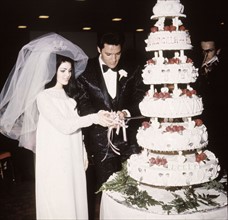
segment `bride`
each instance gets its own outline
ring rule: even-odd
[[[18,140],[19,146],[27,148],[33,151],[36,156],[35,174],[36,188],[36,211],[37,219],[88,219],[85,171],[87,167],[87,154],[83,142],[81,128],[96,124],[107,126],[111,125],[108,112],[102,110],[96,113],[80,117],[77,112],[76,104],[74,97],[77,93],[74,88],[77,77],[84,71],[88,59],[84,52],[76,45],[56,33],[51,33],[40,37],[28,43],[20,50],[17,61],[8,78],[4,86],[0,95],[0,129],[1,133],[10,138]]]

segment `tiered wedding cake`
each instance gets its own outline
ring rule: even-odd
[[[192,49],[190,37],[188,31],[180,21],[186,17],[183,13],[184,7],[179,0],[158,0],[153,9],[154,15],[150,18],[156,21],[146,41],[146,51],[153,52],[153,57],[146,64],[142,74],[144,83],[150,85],[150,89],[146,94],[139,106],[142,115],[151,119],[144,122],[138,130],[137,137],[138,144],[142,147],[142,152],[138,154],[134,154],[127,160],[125,171],[120,172],[119,175],[114,174],[102,189],[117,191],[110,195],[116,198],[120,203],[128,202],[134,206],[143,207],[147,207],[151,204],[151,212],[163,214],[166,211],[171,214],[179,213],[181,212],[186,213],[198,211],[204,211],[224,206],[227,204],[226,195],[219,190],[214,189],[215,182],[213,187],[205,188],[205,184],[210,184],[217,178],[220,171],[220,166],[218,160],[214,154],[207,149],[208,139],[207,129],[200,118],[203,111],[203,107],[202,98],[198,96],[196,91],[192,88],[198,76],[198,69],[194,67],[192,60],[187,55],[187,51]],[[126,174],[131,180],[125,178]],[[134,181],[138,184],[134,185]]]
[[[184,8],[179,0],[158,0],[153,9],[154,14],[151,18],[158,20],[151,29],[147,42],[146,51],[154,51],[154,57],[148,61],[142,75],[145,83],[150,85],[150,89],[147,93],[143,100],[139,105],[142,115],[150,117],[150,122],[145,122],[138,131],[137,136],[138,143],[143,149],[142,154],[134,155],[129,159],[127,167],[129,175],[136,180],[146,184],[157,186],[186,186],[208,182],[216,178],[220,170],[217,158],[213,153],[205,149],[208,142],[208,136],[206,127],[198,117],[202,113],[203,109],[202,99],[197,96],[197,92],[192,88],[190,84],[195,82],[198,72],[190,58],[185,55],[186,50],[192,49],[190,35],[183,25],[179,17],[186,17],[182,13]],[[165,57],[164,54],[168,49],[171,57]]]

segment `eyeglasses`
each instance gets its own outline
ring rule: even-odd
[[[207,50],[202,50],[203,53],[209,53],[215,51],[215,49],[205,49]]]

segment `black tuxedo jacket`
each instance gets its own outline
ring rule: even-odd
[[[128,73],[127,76],[120,79],[120,76],[117,72],[117,92],[115,100],[112,99],[109,94],[107,89],[100,66],[98,57],[89,59],[86,69],[82,75],[77,79],[78,91],[80,94],[77,99],[77,108],[80,116],[92,113],[96,113],[100,110],[115,111],[126,109],[131,113],[131,116],[138,116],[141,114],[138,107],[139,103],[143,98],[148,87],[143,84],[141,74],[141,68],[139,67],[134,70],[129,66],[124,66],[120,61],[118,67],[124,70]],[[87,151],[89,155],[96,154],[102,154],[110,157],[117,156],[112,150],[108,148],[107,135],[107,129],[99,125],[93,125],[83,130],[85,141]],[[114,135],[113,139],[113,143],[121,150],[122,154],[129,152],[129,145],[137,145],[135,136],[137,127],[141,124],[132,122],[127,129],[128,144],[124,142],[120,131],[120,135]]]

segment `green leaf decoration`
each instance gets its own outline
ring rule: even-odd
[[[190,210],[197,211],[201,203],[208,206],[220,206],[215,200],[219,195],[207,194],[202,193],[202,194],[195,192],[195,188],[200,187],[196,185],[195,186],[181,187],[167,187],[166,190],[170,191],[174,197],[172,201],[165,205],[163,201],[158,201],[153,198],[144,190],[140,190],[138,186],[141,185],[137,181],[130,177],[127,172],[127,162],[125,162],[121,165],[123,166],[122,170],[114,174],[113,178],[112,178],[103,184],[97,193],[103,191],[113,191],[121,193],[125,200],[125,204],[148,210],[149,207],[157,205],[161,206],[164,211],[169,215],[174,209],[179,214]],[[221,192],[224,188],[222,184],[215,180],[214,180],[209,183],[207,183],[200,185],[208,189],[214,189]],[[174,193],[179,190],[183,190],[184,196],[181,196],[176,193]]]
[[[207,189],[216,189],[218,191],[224,190],[225,187],[224,186],[222,183],[215,180],[208,182],[203,184],[203,186]]]

